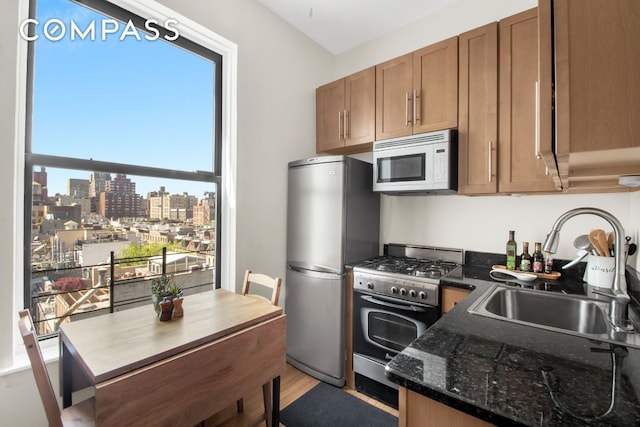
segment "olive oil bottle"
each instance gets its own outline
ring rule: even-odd
[[[506,268],[509,270],[515,270],[516,268],[517,245],[515,239],[515,231],[511,230],[509,232],[509,239],[506,244]]]

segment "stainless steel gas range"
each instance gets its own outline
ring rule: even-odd
[[[459,249],[454,249],[392,244],[385,245],[384,255],[358,263],[353,269],[354,292],[353,301],[353,362],[356,389],[397,408],[397,385],[387,380],[384,373],[386,363],[420,335],[440,317],[440,280],[448,274],[455,274],[464,260],[464,252]]]

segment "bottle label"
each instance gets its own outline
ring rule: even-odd
[[[533,272],[538,273],[542,273],[544,269],[544,265],[543,262],[539,261],[534,261],[533,264]]]
[[[531,270],[531,261],[528,259],[522,259],[521,262],[520,266],[520,270],[524,272],[530,272]]]
[[[516,266],[516,246],[512,244],[508,244],[506,248],[506,268],[510,270],[515,270]]]

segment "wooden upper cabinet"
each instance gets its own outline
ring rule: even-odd
[[[561,189],[558,178],[557,185],[553,181],[551,173],[557,174],[554,168],[552,172],[547,168],[541,153],[540,141],[537,137],[537,116],[539,112],[537,107],[538,73],[538,9],[532,9],[499,21],[499,103],[498,186],[499,192],[552,192]]]
[[[413,134],[451,128],[456,128],[458,124],[458,37],[454,37],[444,41],[428,46],[413,53],[413,86],[416,90],[415,113],[415,122],[413,126]]]
[[[343,116],[345,109],[345,91],[344,78],[337,81],[327,84],[316,89],[316,152],[324,152],[343,147],[344,143],[342,136],[342,129],[344,125]]]
[[[410,97],[413,90],[413,57],[411,53],[401,57],[390,60],[376,66],[376,140],[391,138],[409,135],[413,133],[410,117],[412,115]]]
[[[331,153],[352,153],[360,151],[370,151],[375,134],[375,66],[331,83],[322,86],[316,89],[316,151]]]
[[[640,0],[539,0],[541,64],[541,126],[546,138],[553,123],[552,99],[550,95],[553,89],[552,72],[555,67],[555,151],[559,174],[564,189],[573,191],[623,188],[617,185],[618,175],[640,174],[640,61]],[[550,50],[552,33],[554,50]]]
[[[457,127],[457,88],[458,62],[457,58],[458,44],[457,36],[426,47],[414,52],[377,65],[376,70],[376,140],[392,138],[441,129],[453,128]]]
[[[458,130],[459,152],[459,184],[458,193],[463,194],[496,194],[498,187],[497,160],[498,134],[498,23],[492,23],[459,35],[459,125]]]
[[[346,112],[345,145],[350,146],[372,143],[375,138],[375,67],[371,67],[363,71],[352,75],[345,78],[345,102]]]

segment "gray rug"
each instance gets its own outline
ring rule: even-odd
[[[376,427],[397,427],[398,421],[396,417],[361,400],[347,393],[336,387],[321,382],[282,410],[280,416],[280,422],[287,427],[353,427],[357,426]]]

